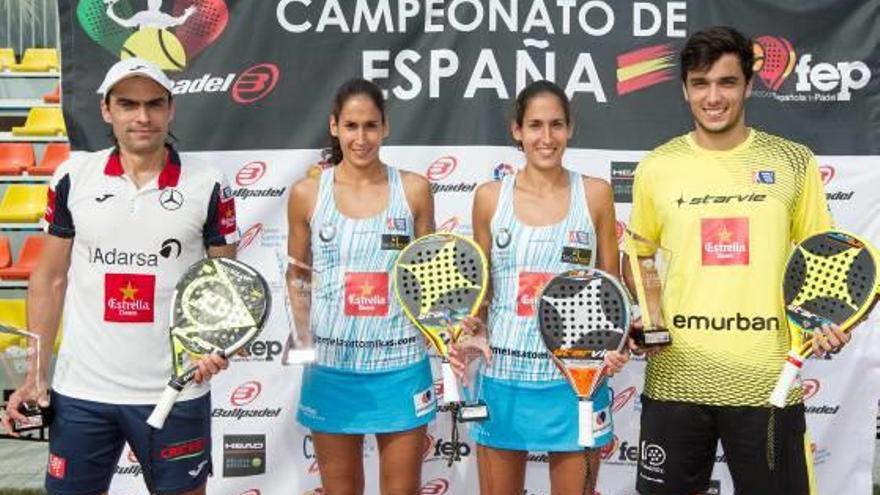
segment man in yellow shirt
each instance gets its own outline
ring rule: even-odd
[[[637,166],[630,229],[668,252],[662,309],[673,343],[662,349],[649,351],[643,402],[637,488],[640,494],[690,495],[708,490],[718,440],[722,444],[737,493],[752,495],[804,495],[812,493],[812,477],[801,391],[790,393],[787,407],[773,411],[767,401],[790,345],[780,289],[785,262],[792,245],[814,232],[829,229],[831,222],[815,158],[806,146],[745,126],[744,104],[751,91],[753,52],[751,40],[730,27],[712,27],[691,35],[680,55],[684,96],[694,117],[695,129],[656,148]],[[817,352],[839,349],[849,338],[838,329],[823,328]],[[654,256],[650,249],[641,249],[639,256]]]

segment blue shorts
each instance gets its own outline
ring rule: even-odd
[[[55,411],[55,417],[49,428],[49,457],[45,486],[49,494],[66,495],[95,494],[107,491],[125,443],[129,444],[142,465],[145,478],[154,493],[176,493],[194,489],[202,485],[212,471],[210,419],[211,405],[210,394],[191,400],[179,402],[173,407],[162,430],[155,430],[145,423],[154,405],[119,405],[75,399],[52,391],[51,403]]]
[[[570,385],[564,379],[545,382],[527,382],[487,377],[480,375],[479,394],[489,409],[489,419],[473,423],[470,430],[471,437],[477,444],[498,449],[547,452],[562,452],[581,451],[585,448],[578,444],[578,400]],[[611,417],[612,393],[606,381],[593,396],[594,426],[597,430],[596,447],[600,447],[613,441],[613,421]]]
[[[297,414],[297,421],[305,427],[317,432],[343,434],[389,433],[409,430],[426,424],[433,420],[436,414],[436,403],[430,366],[427,358],[415,364],[401,369],[378,372],[360,373],[311,364],[305,368],[302,381],[300,403]]]

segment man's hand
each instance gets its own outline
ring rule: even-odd
[[[825,324],[818,330],[814,332],[814,337],[812,341],[813,352],[817,357],[821,357],[827,352],[835,353],[841,350],[844,345],[849,342],[851,336],[840,329],[840,327],[834,324]]]
[[[211,377],[219,372],[228,368],[229,362],[227,359],[218,354],[212,353],[201,358],[197,363],[198,370],[195,373],[193,378],[196,383],[201,383],[210,380]]]
[[[632,336],[635,333],[643,330],[643,324],[640,318],[633,321],[629,332],[628,343],[629,350],[635,355],[639,356],[644,355],[647,359],[662,351],[664,346],[656,346],[642,347],[637,344]]]
[[[5,414],[2,418],[2,423],[7,432],[12,436],[18,437],[19,435],[13,431],[12,424],[15,420],[23,422],[27,421],[26,417],[19,411],[19,407],[26,402],[34,402],[43,407],[48,407],[49,403],[47,390],[42,387],[38,387],[34,378],[29,377],[22,386],[17,389],[10,397],[5,410]]]

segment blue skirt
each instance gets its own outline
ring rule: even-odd
[[[429,360],[425,359],[413,365],[389,371],[362,373],[316,365],[306,366],[303,375],[300,402],[296,420],[305,427],[317,432],[343,434],[368,434],[398,432],[420,427],[432,421],[436,414],[436,400]]]
[[[581,451],[585,448],[578,444],[578,400],[570,385],[564,379],[545,382],[525,382],[480,376],[480,390],[479,394],[489,409],[489,419],[471,424],[470,435],[477,444],[498,449],[549,452],[564,452]],[[606,381],[593,396],[594,429],[596,433],[596,447],[600,447],[613,441],[613,422],[611,415],[612,393]]]

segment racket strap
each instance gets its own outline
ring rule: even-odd
[[[452,446],[452,450],[447,459],[447,467],[452,467],[453,463],[461,460],[459,452],[460,442],[458,419],[458,411],[460,404],[456,402],[455,403],[451,403],[449,408],[451,415],[451,433],[450,437]]]

